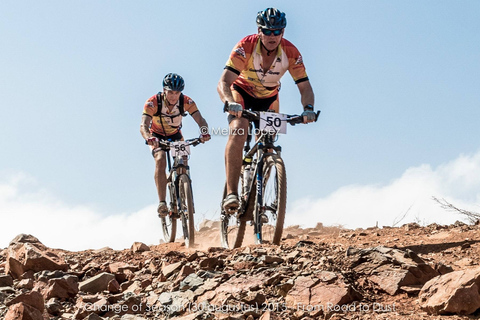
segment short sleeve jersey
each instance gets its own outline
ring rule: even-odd
[[[143,114],[152,117],[152,121],[150,131],[165,136],[173,135],[180,131],[182,122],[182,115],[180,114],[179,101],[170,112],[164,100],[162,104],[162,108],[160,115],[156,115],[158,110],[158,106],[157,95],[154,95],[147,100],[144,106]],[[194,101],[188,96],[184,95],[184,110],[191,115],[197,111],[198,109]],[[162,100],[163,98],[163,94],[161,94]]]
[[[240,87],[253,97],[258,98],[266,98],[274,96],[278,91],[280,87],[280,80],[287,70],[288,70],[296,84],[309,80],[306,71],[301,54],[295,46],[286,39],[282,39],[276,54],[276,58],[268,71],[265,74],[262,67],[261,43],[258,34],[254,34],[244,38],[234,47],[226,64],[225,68],[236,73],[238,76],[234,83]]]

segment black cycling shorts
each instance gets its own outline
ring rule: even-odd
[[[237,85],[233,84],[233,89],[239,93],[243,99],[244,105],[246,109],[254,111],[265,111],[269,110],[272,103],[276,101],[278,97],[278,94],[272,97],[266,98],[261,99],[250,96],[247,92]],[[230,114],[228,116],[228,124],[236,117]],[[259,125],[259,121],[254,121],[255,126],[257,129]]]
[[[178,131],[178,132],[172,135],[167,136],[161,135],[155,132],[152,132],[153,136],[159,139],[159,140],[170,141],[181,141],[183,138],[181,131]]]

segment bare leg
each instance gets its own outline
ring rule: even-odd
[[[154,154],[155,163],[155,173],[154,178],[156,185],[159,199],[160,203],[161,201],[165,201],[166,197],[166,188],[167,180],[165,172],[166,164],[166,156],[164,151],[159,151]]]
[[[226,173],[227,191],[227,195],[231,193],[238,194],[238,185],[242,163],[242,155],[244,144],[246,140],[248,131],[248,121],[244,118],[236,118],[231,121],[230,126],[230,132],[225,151],[225,163]]]

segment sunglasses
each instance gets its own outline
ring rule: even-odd
[[[262,28],[261,30],[264,35],[268,36],[272,35],[272,32],[274,36],[278,36],[282,33],[283,29],[274,29],[276,30],[266,29]]]

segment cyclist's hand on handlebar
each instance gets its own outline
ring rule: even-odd
[[[233,115],[237,117],[241,117],[243,108],[241,104],[234,102],[228,102],[227,109],[226,111]]]
[[[211,135],[207,133],[208,134],[202,134],[200,137],[200,142],[203,143],[210,140],[211,139]]]
[[[310,110],[305,110],[301,115],[303,118],[303,122],[306,123],[314,122],[316,119],[316,113],[314,111]]]
[[[158,148],[159,146],[159,142],[158,138],[154,137],[151,137],[146,140],[147,144],[155,148]]]

